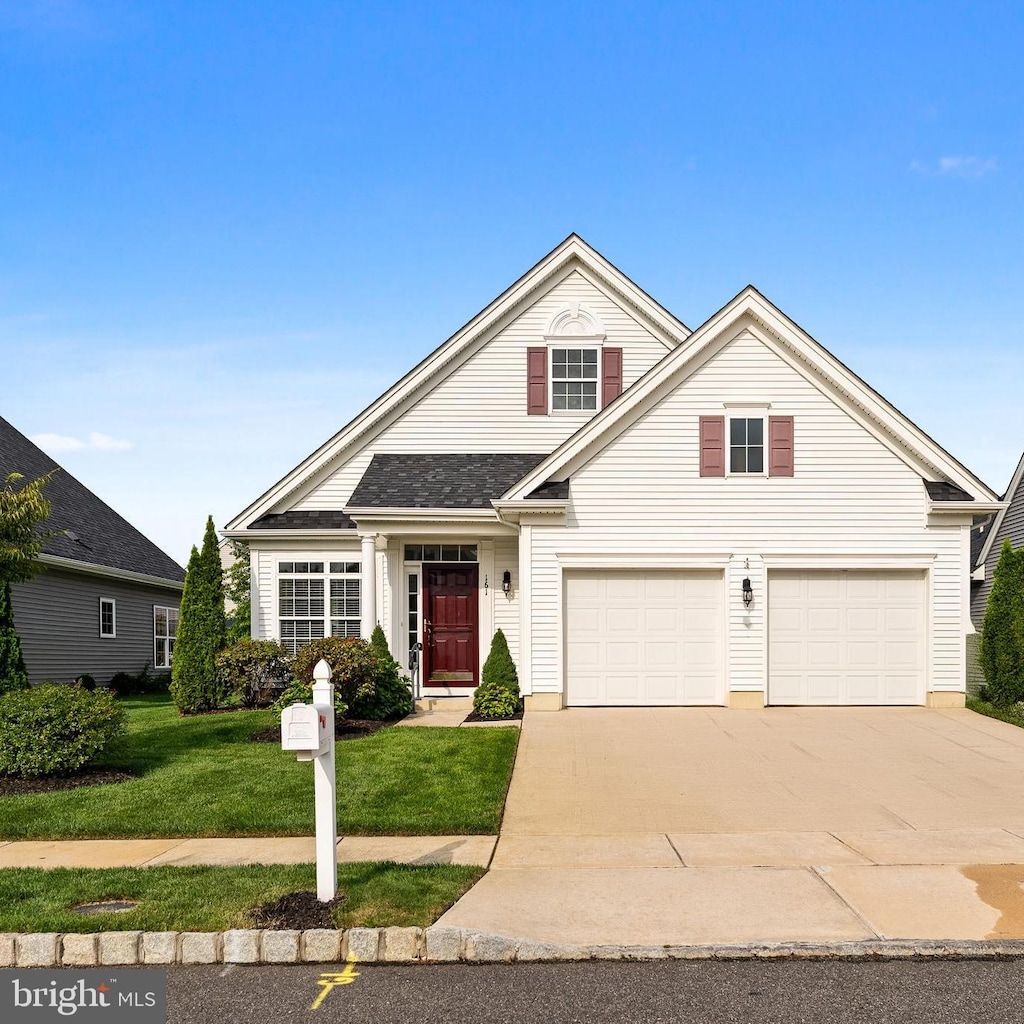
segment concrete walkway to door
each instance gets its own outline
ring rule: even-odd
[[[644,945],[712,943],[1009,938],[1024,937],[1024,731],[964,710],[938,711],[919,708],[776,708],[759,711],[681,708],[587,709],[527,715],[502,828],[490,873],[440,920],[442,924],[558,943]]]

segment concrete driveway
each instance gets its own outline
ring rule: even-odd
[[[649,709],[578,709],[526,717],[501,833],[489,874],[438,923],[557,943],[646,945],[718,943],[1024,938],[1024,731],[967,711],[912,708],[776,708],[761,710],[653,708]]]

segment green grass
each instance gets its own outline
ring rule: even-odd
[[[314,866],[172,867],[105,869],[0,869],[0,932],[90,932],[120,930],[216,931],[253,925],[247,913],[255,907],[290,892],[316,889]],[[337,927],[426,926],[434,921],[483,875],[483,868],[450,865],[414,866],[390,863],[360,863],[339,865],[339,890],[347,899],[333,916]],[[70,911],[73,905],[119,898],[140,899],[139,907],[123,913],[84,916]]]
[[[313,835],[313,765],[280,750],[279,743],[250,743],[249,736],[276,724],[277,716],[269,711],[246,711],[181,718],[167,696],[128,698],[129,732],[103,759],[106,766],[128,769],[140,776],[130,782],[0,798],[0,839],[21,839]],[[352,835],[491,834],[498,830],[518,739],[517,729],[386,728],[370,737],[336,744],[339,833]]]
[[[967,708],[976,712],[1008,723],[1019,727],[1024,728],[1024,704],[1014,704],[1007,707],[1000,707],[979,699],[968,697],[966,703]]]

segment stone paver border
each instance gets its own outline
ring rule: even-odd
[[[654,946],[561,946],[535,940],[433,925],[425,929],[406,927],[356,928],[345,930],[315,929],[300,931],[242,929],[215,933],[192,932],[0,933],[0,968],[27,967],[68,967],[227,964],[338,963],[343,962],[423,964],[453,962],[490,963],[597,960],[661,960],[818,959],[997,958],[1024,957],[1024,940],[942,941],[874,940],[847,942]]]

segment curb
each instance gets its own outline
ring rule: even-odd
[[[950,940],[946,941],[876,940],[853,942],[715,944],[644,946],[612,945],[569,946],[462,929],[434,926],[425,929],[403,927],[296,930],[236,930],[209,932],[4,933],[0,935],[0,968],[189,965],[215,964],[368,963],[468,963],[555,962],[590,960],[646,961],[653,960],[874,959],[1010,958],[1024,956],[1024,940]]]

